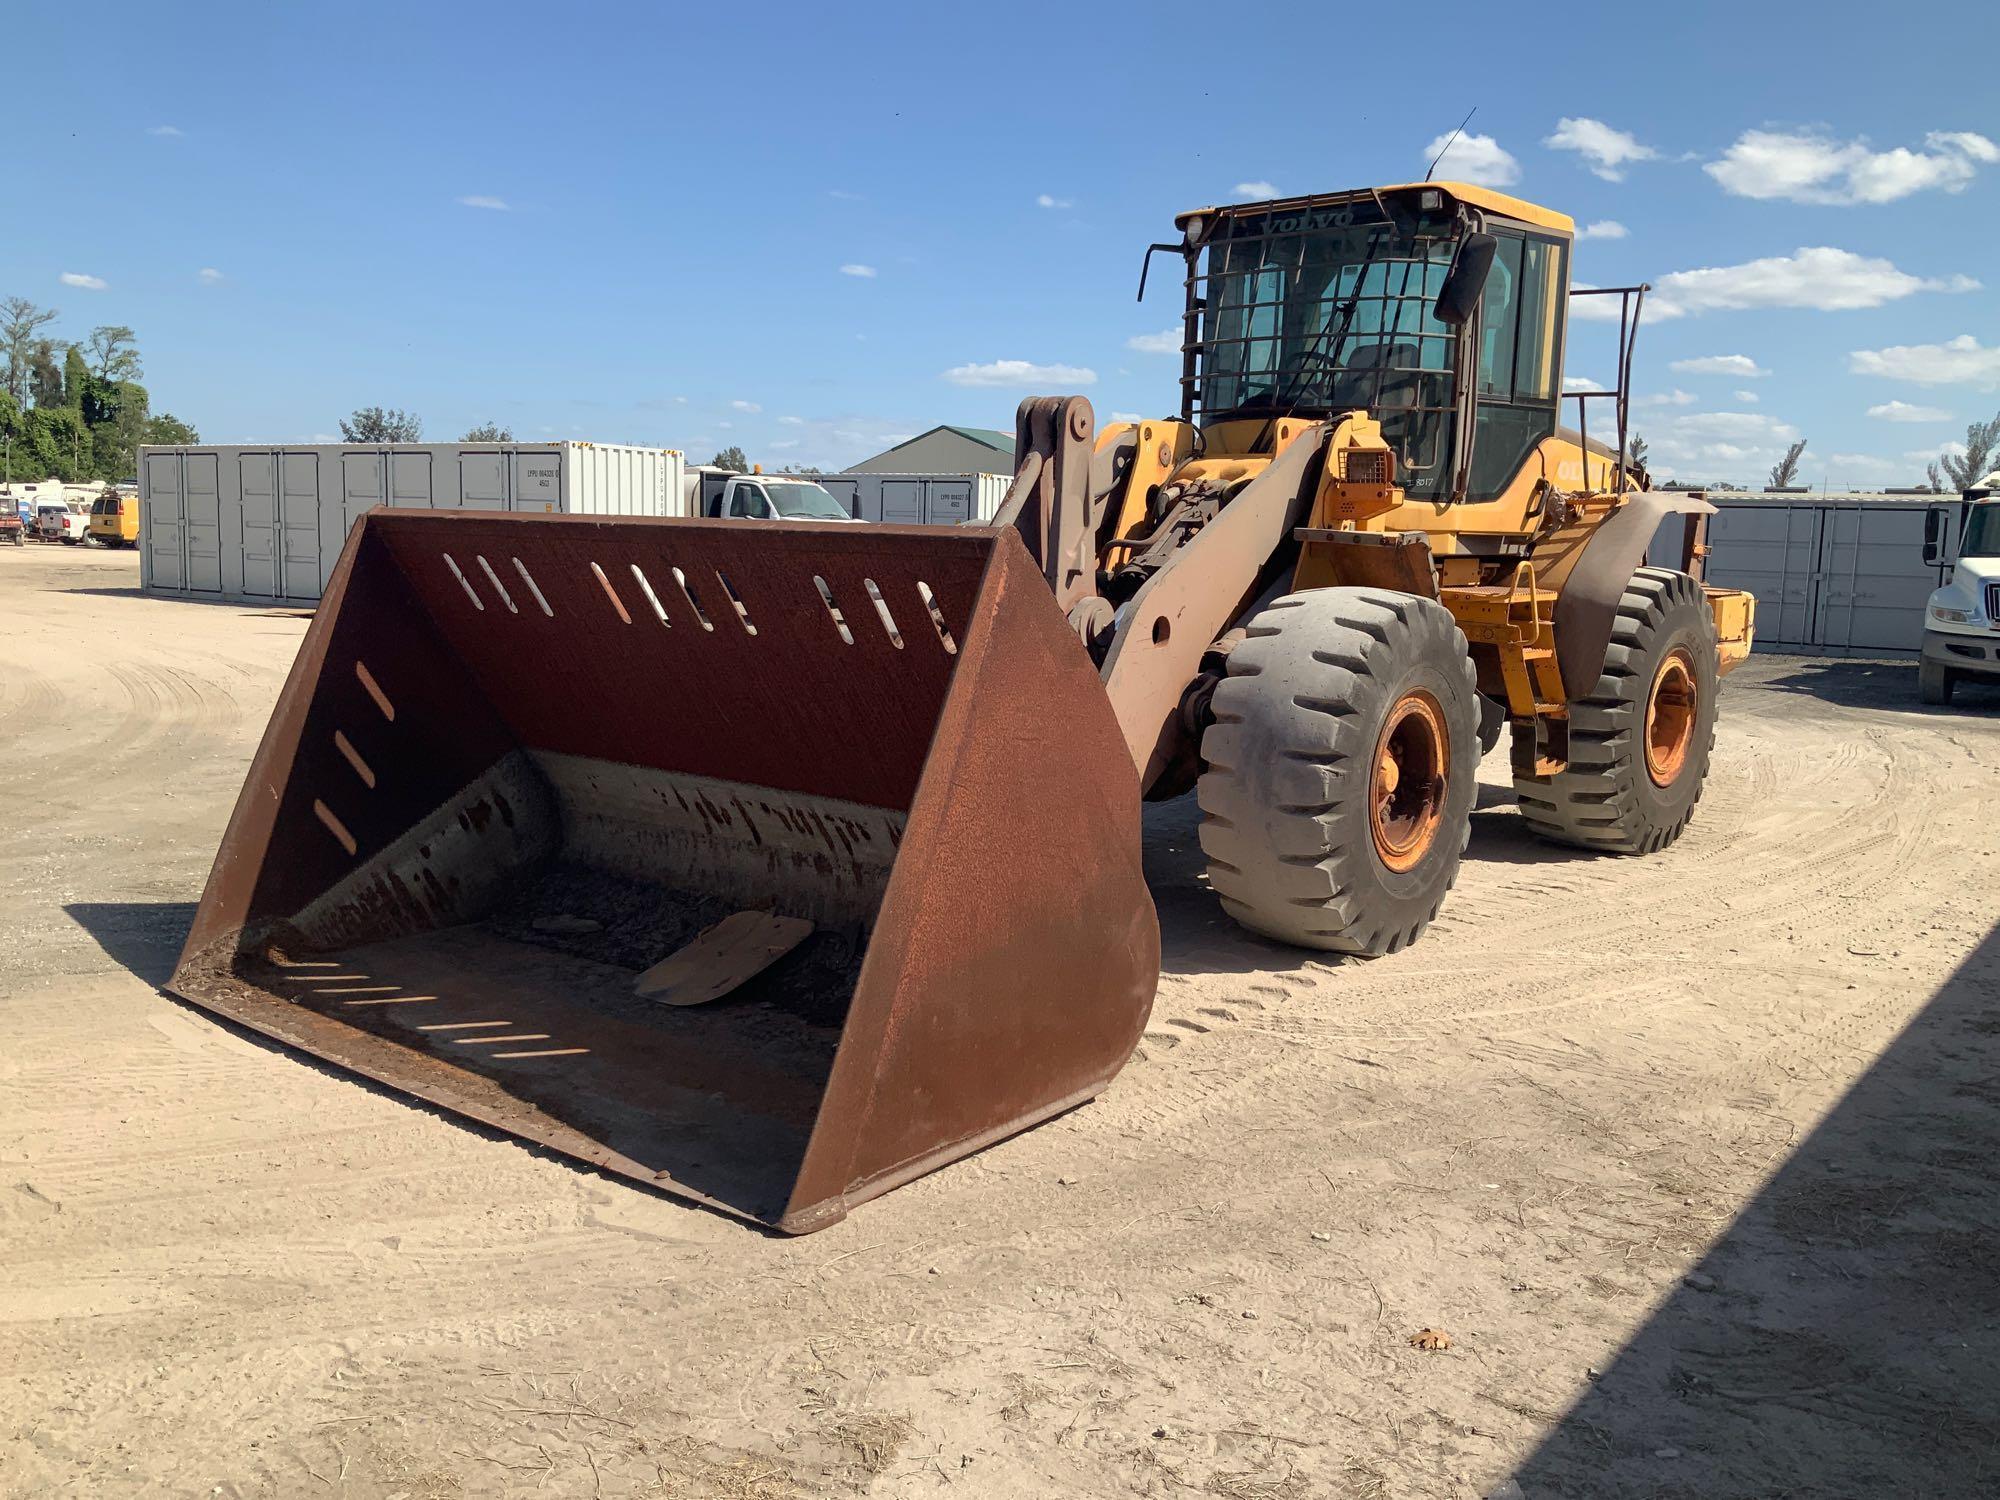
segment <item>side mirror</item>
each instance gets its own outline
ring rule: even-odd
[[[1945,520],[1945,511],[1937,506],[1926,510],[1923,541],[1922,558],[1925,565],[1935,566],[1943,564]]]
[[[1484,290],[1497,249],[1497,240],[1490,234],[1476,232],[1467,235],[1461,243],[1435,303],[1433,314],[1437,321],[1451,327],[1459,327],[1469,321]]]

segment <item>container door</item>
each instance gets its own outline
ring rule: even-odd
[[[923,509],[922,481],[915,479],[884,479],[881,484],[881,502],[880,521],[891,524],[919,524],[924,520]]]
[[[184,467],[187,588],[193,592],[220,594],[222,590],[220,501],[219,494],[219,456],[212,453],[187,455]]]
[[[465,509],[507,510],[506,454],[499,452],[462,454],[460,464],[460,497],[458,503]]]
[[[932,524],[955,525],[966,521],[971,514],[972,482],[968,479],[934,479],[929,481],[925,520]]]
[[[153,588],[181,591],[187,589],[184,499],[182,491],[183,455],[176,453],[148,453],[144,476],[146,515],[146,561],[149,580]]]
[[[387,496],[386,475],[387,455],[380,453],[356,454],[342,454],[341,512],[339,546],[328,548],[327,572],[330,577],[332,563],[360,517],[373,507],[384,504]]]
[[[433,474],[434,454],[427,450],[413,451],[392,451],[389,457],[391,505],[403,508],[430,508],[433,504]]]
[[[514,456],[515,478],[512,509],[517,511],[553,513],[564,509],[561,485],[561,457],[558,452],[517,452]]]
[[[280,509],[276,457],[269,453],[242,453],[238,458],[242,538],[242,587],[245,594],[270,598],[281,597],[283,592],[280,577]]]
[[[853,479],[829,476],[823,476],[817,481],[852,516],[860,516],[859,482]]]
[[[1756,639],[1759,646],[1810,645],[1817,587],[1821,507],[1814,505],[1721,504],[1710,521],[1707,581],[1717,587],[1745,589],[1757,597]]]
[[[1926,505],[1862,505],[1827,510],[1821,549],[1822,581],[1817,629],[1819,645],[1861,652],[1916,652],[1921,650],[1924,615],[1937,571],[1921,561]]]
[[[317,599],[323,591],[324,577],[320,564],[323,549],[320,480],[321,455],[308,451],[281,453],[278,458],[280,488],[280,594],[286,598]]]

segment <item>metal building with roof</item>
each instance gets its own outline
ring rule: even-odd
[[[1014,474],[1014,434],[990,429],[941,424],[871,458],[851,466],[844,472],[910,475],[939,474]]]

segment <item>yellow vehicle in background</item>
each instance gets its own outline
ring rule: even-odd
[[[87,531],[89,539],[108,547],[136,547],[139,534],[139,498],[136,493],[109,491],[91,505]]]

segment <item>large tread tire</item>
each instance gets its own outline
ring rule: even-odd
[[[1386,590],[1332,587],[1282,597],[1252,619],[1212,697],[1214,720],[1204,733],[1197,795],[1202,814],[1200,835],[1212,886],[1231,917],[1255,932],[1304,947],[1372,957],[1397,952],[1423,933],[1455,880],[1469,831],[1480,754],[1476,675],[1464,638],[1449,612],[1434,600]],[[1444,732],[1436,748],[1444,785],[1434,805],[1434,830],[1409,868],[1392,869],[1378,851],[1371,810],[1384,737],[1395,709],[1425,697]]]
[[[1715,625],[1700,584],[1684,572],[1648,567],[1634,572],[1617,609],[1603,671],[1594,687],[1569,704],[1567,768],[1552,776],[1514,775],[1519,812],[1528,829],[1548,841],[1607,853],[1652,853],[1676,841],[1692,817],[1709,769],[1717,713],[1718,657]],[[1662,670],[1675,653],[1692,673],[1696,700],[1679,769],[1664,786],[1655,781],[1647,758],[1647,704]],[[1531,726],[1515,726],[1516,737],[1534,733]]]
[[[1919,701],[1925,705],[1942,706],[1952,704],[1956,682],[1952,671],[1940,663],[1929,660],[1922,660],[1919,669]]]

